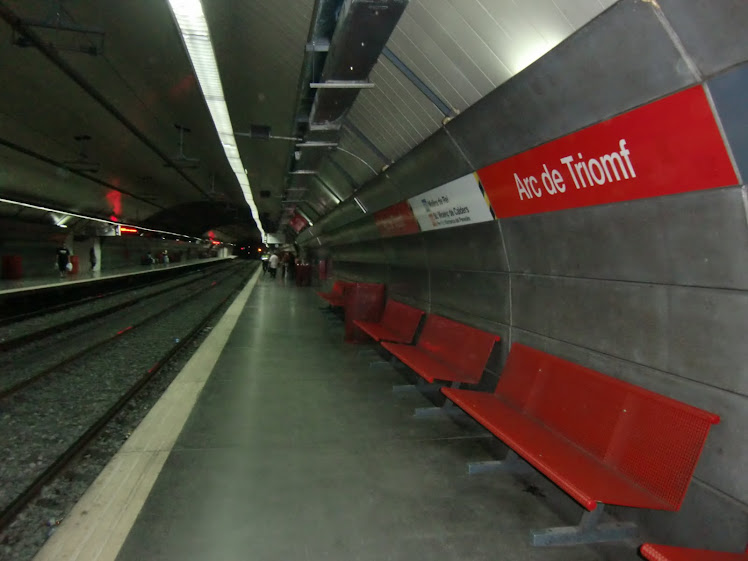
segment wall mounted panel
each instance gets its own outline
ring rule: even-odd
[[[389,169],[387,173],[398,188],[401,194],[401,198],[406,199],[465,175],[473,171],[449,137],[444,129],[441,129],[408,153],[406,157],[399,161]]]
[[[748,228],[741,187],[730,188],[689,193],[657,199],[661,209],[661,227],[664,234],[666,250],[673,284],[684,285],[748,289]]]
[[[428,270],[410,267],[391,266],[388,287],[388,293],[396,297],[403,297],[408,298],[412,301],[422,303],[418,306],[425,309],[430,299],[429,279]]]
[[[668,321],[668,294],[665,286],[566,278],[517,275],[512,278],[512,320],[516,327],[645,365],[665,364],[667,359]]]
[[[388,262],[395,266],[415,267],[424,269],[428,269],[428,264],[423,236],[421,233],[407,236],[387,238],[380,241]]]
[[[428,253],[428,260],[431,268],[442,269],[451,269],[469,271],[488,271],[493,272],[508,271],[498,220],[477,224],[424,232],[423,237]]]
[[[738,166],[744,182],[748,179],[748,103],[746,103],[746,91],[748,91],[748,64],[744,64],[736,68],[707,82],[719,116],[730,145],[733,156]]]
[[[655,199],[637,201],[510,218],[501,221],[513,272],[628,280],[647,282],[666,282],[670,278],[669,261],[662,233],[661,210]]]
[[[748,26],[748,4],[743,0],[721,0],[717,3],[709,0],[658,0],[662,10],[689,54],[706,77],[733,65],[748,60],[748,43],[745,39],[746,24]]]
[[[431,301],[433,306],[455,310],[497,323],[509,324],[509,275],[502,273],[492,273],[445,270],[431,270]]]
[[[390,179],[387,172],[376,177],[357,193],[356,196],[368,213],[374,213],[390,206],[400,201],[402,198],[396,187]]]

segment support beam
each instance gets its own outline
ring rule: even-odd
[[[549,528],[541,530],[531,531],[532,546],[548,546],[577,545],[613,541],[618,541],[634,537],[639,533],[635,524],[623,522],[608,523],[600,524],[605,504],[599,503],[593,511],[585,511],[578,526]]]
[[[398,57],[387,47],[385,46],[382,53],[407,79],[433,103],[436,108],[446,117],[453,117],[457,114],[423,81]]]
[[[339,80],[329,80],[325,82],[314,82],[310,83],[310,88],[315,89],[371,89],[375,87],[374,83],[366,81],[357,81],[353,80],[349,81]]]
[[[504,460],[498,461],[492,461],[472,462],[468,464],[468,474],[472,475],[493,472],[500,472],[518,474],[532,473],[534,470],[531,465],[526,462],[512,450],[510,449]]]
[[[346,120],[342,126],[351,132],[370,150],[385,163],[393,163],[383,152],[381,152],[378,148],[364,133],[348,120]]]

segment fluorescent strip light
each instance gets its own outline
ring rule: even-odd
[[[237,143],[225,99],[208,27],[200,0],[169,0],[170,6],[189,56],[223,148],[230,165],[236,176],[245,199],[252,212],[253,219],[265,242],[266,234],[259,219],[259,213],[253,198],[248,178],[236,147]]]
[[[148,228],[140,226],[108,220],[61,210],[3,198],[0,198],[0,203],[10,204],[57,214],[63,215],[67,217],[74,217],[86,220],[118,226],[122,226],[136,228],[139,230],[171,235],[186,238],[190,238],[196,240],[201,240],[201,238],[178,233]],[[55,225],[65,227],[61,220]]]
[[[307,221],[310,227],[313,226],[313,223],[309,216],[302,210],[298,208],[295,210]]]
[[[362,212],[367,213],[367,210],[358,197],[354,197],[354,200]]]

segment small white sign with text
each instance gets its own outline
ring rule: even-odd
[[[409,199],[409,203],[422,231],[453,227],[494,220],[494,217],[486,200],[480,185],[474,174],[470,174]]]

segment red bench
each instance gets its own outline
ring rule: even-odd
[[[342,281],[335,281],[330,292],[317,292],[318,295],[329,303],[332,307],[343,307],[345,303],[345,292],[348,286],[352,285],[353,283]]]
[[[748,560],[748,549],[743,553],[734,553],[678,547],[647,543],[641,546],[640,551],[643,557],[651,561],[744,561]]]
[[[377,342],[384,341],[395,342],[405,344],[411,344],[424,312],[420,310],[399,302],[389,299],[379,322],[354,320],[354,324]]]
[[[447,388],[441,390],[446,396],[506,444],[511,450],[505,462],[483,462],[470,465],[470,473],[497,470],[512,471],[528,467],[523,459],[546,476],[588,510],[578,527],[556,528],[533,532],[533,545],[563,545],[620,539],[636,534],[633,524],[598,524],[605,504],[664,510],[679,510],[711,425],[719,422],[718,416],[532,348],[514,343],[494,394]]]
[[[398,392],[406,390],[439,390],[442,385],[435,382],[451,382],[452,387],[458,387],[462,384],[474,384],[480,380],[495,343],[501,339],[497,336],[434,314],[427,317],[424,327],[415,346],[384,341],[380,344],[395,357],[409,367],[428,383],[416,386],[394,386],[393,391]],[[460,412],[448,400],[444,407],[416,408],[415,417],[424,417],[436,414]]]
[[[434,314],[427,317],[424,327],[415,346],[385,341],[381,345],[431,384],[437,380],[471,384],[477,383],[480,379],[495,342],[501,340],[498,336]]]

